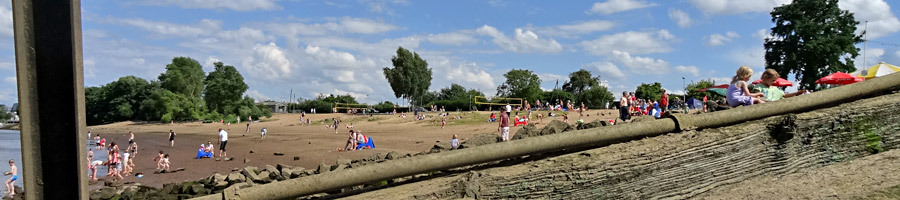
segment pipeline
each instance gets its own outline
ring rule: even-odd
[[[203,200],[224,199],[284,199],[300,197],[380,181],[466,166],[513,158],[561,149],[608,145],[648,137],[686,130],[721,127],[783,114],[803,112],[837,105],[866,97],[879,95],[900,89],[900,72],[890,75],[853,84],[755,106],[733,108],[729,110],[698,115],[674,115],[666,118],[627,125],[611,126],[581,130],[558,134],[535,137],[462,149],[395,160],[343,170],[339,173],[328,173],[312,176],[303,177],[236,190],[228,188],[222,193],[195,198]]]

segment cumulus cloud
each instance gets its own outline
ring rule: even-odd
[[[259,79],[265,80],[267,79],[290,76],[291,70],[291,63],[287,58],[282,50],[274,43],[267,44],[257,44],[253,46],[250,52],[250,55],[246,56],[243,62],[244,71],[253,76]]]
[[[272,23],[265,26],[273,32],[280,33],[291,36],[294,35],[327,35],[337,33],[366,34],[373,34],[386,32],[398,29],[399,27],[391,24],[364,18],[342,17],[344,18],[331,19],[327,22],[321,23]]]
[[[599,76],[612,78],[617,79],[623,79],[627,76],[614,64],[610,62],[604,61],[600,62],[594,62],[582,65],[582,68],[593,69],[597,71]]]
[[[148,5],[168,6],[172,5],[184,8],[212,9],[217,10],[221,10],[225,9],[229,10],[240,11],[267,10],[277,10],[283,8],[275,3],[280,0],[230,0],[226,1],[212,0],[148,0],[141,2]]]
[[[630,68],[632,71],[636,72],[654,74],[663,74],[668,73],[670,68],[669,63],[665,61],[660,59],[656,59],[648,57],[640,57],[636,56],[632,57],[628,52],[625,52],[613,50],[612,54],[611,59],[625,66]]]
[[[725,34],[726,35],[718,34],[712,34],[706,37],[706,44],[710,46],[720,46],[731,41],[736,38],[740,37],[736,32],[730,31]]]
[[[771,37],[770,34],[769,29],[759,29],[754,35],[755,38],[761,40],[765,41],[764,40]]]
[[[880,48],[869,48],[866,50],[861,50],[860,52],[860,56],[855,60],[855,64],[857,69],[864,69],[869,67],[875,64],[876,63],[883,61],[883,60],[882,56],[886,53],[884,49]],[[865,60],[863,60],[863,56],[865,56]]]
[[[485,68],[473,62],[467,62],[453,58],[436,55],[431,55],[427,53],[421,56],[428,59],[429,65],[433,71],[433,77],[431,89],[435,89],[450,86],[453,82],[469,89],[475,89],[480,91],[490,96],[496,88],[495,77],[483,69]]]
[[[134,18],[129,19],[109,18],[106,21],[111,23],[131,26],[142,29],[158,36],[177,37],[193,37],[211,34],[221,29],[222,21],[207,19],[203,19],[198,23],[189,25],[187,24],[178,24]]]
[[[694,66],[684,66],[680,65],[675,67],[676,70],[683,73],[690,74],[695,76],[699,76],[699,71],[698,67]]]
[[[893,13],[889,5],[883,0],[841,0],[838,4],[841,9],[848,10],[853,13],[856,20],[860,22],[857,27],[857,32],[858,34],[865,30],[865,21],[868,21],[868,39],[872,39],[881,37],[900,31],[900,21]]]
[[[4,5],[0,5],[0,36],[12,37],[14,32],[13,28],[13,24],[12,13],[11,8],[7,7]]]
[[[430,34],[426,36],[426,41],[437,44],[455,46],[469,45],[476,44],[479,40],[473,36],[473,32],[461,31],[453,32],[437,34]]]
[[[271,100],[271,98],[261,93],[257,90],[247,90],[244,95],[248,96],[254,99],[255,100],[260,101]]]
[[[679,9],[673,9],[669,10],[669,18],[679,26],[679,27],[684,28],[690,27],[692,23],[692,19],[690,18],[689,14]]]
[[[556,41],[552,39],[543,39],[533,32],[519,28],[515,29],[515,32],[512,38],[509,37],[495,28],[487,25],[484,25],[476,30],[477,34],[486,35],[492,37],[494,43],[505,50],[520,53],[529,53],[533,52],[544,53],[555,53],[562,50],[562,46]]]
[[[594,20],[590,21],[576,22],[570,24],[546,27],[527,27],[524,29],[532,30],[541,35],[562,37],[569,38],[574,38],[580,35],[596,32],[608,30],[612,28],[616,25],[614,22],[605,20]]]
[[[728,53],[728,57],[735,62],[736,65],[728,67],[728,70],[732,68],[736,70],[740,66],[745,65],[750,67],[757,71],[765,68],[765,50],[762,45],[755,45],[754,47],[748,48],[739,48],[735,49]]]
[[[774,7],[791,3],[791,0],[750,0],[752,1],[744,0],[689,0],[690,3],[703,12],[709,14],[721,14],[725,15],[734,14],[740,14],[752,12],[768,12],[772,11]]]
[[[595,13],[602,14],[606,15],[635,9],[645,8],[655,6],[658,4],[637,0],[609,0],[605,2],[595,2],[590,10],[585,12],[589,14]]]
[[[669,42],[675,41],[675,36],[668,32],[668,30],[658,30],[660,31],[638,32],[631,31],[609,35],[604,35],[597,39],[589,41],[584,41],[580,43],[583,49],[595,55],[611,55],[614,51],[627,52],[635,54],[665,53],[673,50],[669,45]]]
[[[551,81],[561,80],[564,82],[570,79],[567,76],[563,75],[554,74],[550,73],[542,73],[537,75],[539,76],[539,77],[542,82],[546,82]]]

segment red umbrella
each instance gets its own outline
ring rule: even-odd
[[[720,88],[727,89],[729,86],[729,84],[721,84],[723,85],[718,85],[708,88],[703,88],[705,89],[696,90],[699,92],[704,92],[710,89],[715,88]]]
[[[793,83],[787,80],[782,78],[778,78],[774,83],[773,86],[780,87],[784,87],[793,86]],[[762,83],[762,81],[761,79],[753,82],[751,83],[754,84],[758,84]]]
[[[820,79],[815,82],[817,84],[822,84],[843,85],[850,84],[858,82],[863,81],[863,78],[854,76],[843,72],[838,72],[824,77]]]

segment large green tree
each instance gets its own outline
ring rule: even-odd
[[[582,102],[586,106],[590,108],[605,108],[606,103],[614,101],[614,97],[612,93],[608,91],[606,87],[599,86],[595,86],[581,92],[576,95],[577,102]]]
[[[685,89],[687,92],[687,96],[690,98],[701,99],[705,96],[712,98],[715,93],[707,91],[701,92],[699,90],[712,87],[716,84],[714,80],[708,79],[710,80],[701,80],[697,82],[693,82],[687,85]]]
[[[774,69],[784,75],[794,73],[801,89],[814,88],[816,80],[822,77],[835,72],[849,72],[855,70],[854,63],[855,57],[859,55],[859,49],[854,46],[862,41],[861,36],[855,34],[857,22],[849,11],[841,10],[838,5],[838,0],[795,0],[791,3],[777,7],[770,13],[775,26],[771,30],[771,38],[767,38],[764,45],[766,50],[765,58],[767,67]]]
[[[115,81],[99,87],[89,87],[85,88],[85,102],[87,123],[92,125],[119,121],[140,119],[141,113],[139,109],[140,103],[149,95],[148,90],[151,86],[146,80],[133,76],[124,76]]]
[[[439,91],[438,99],[443,100],[448,100],[467,99],[469,98],[469,94],[467,93],[466,88],[460,85],[453,83],[450,87],[444,88]]]
[[[540,87],[541,80],[536,74],[529,70],[521,69],[514,69],[504,74],[506,81],[497,88],[497,95],[505,97],[522,98],[532,100],[539,98],[542,92],[543,92]]]
[[[432,76],[432,69],[428,67],[428,63],[417,54],[401,47],[399,47],[396,53],[397,55],[393,56],[391,60],[394,68],[385,67],[383,70],[385,76],[394,92],[395,97],[408,99],[414,102],[420,101],[421,96],[426,93],[431,84]]]
[[[599,86],[599,81],[600,83],[599,77],[592,77],[592,74],[588,71],[582,68],[581,70],[574,72],[569,75],[569,81],[566,81],[561,88],[565,91],[572,93],[577,96],[583,91],[587,90],[593,87]]]
[[[662,95],[662,92],[663,88],[662,88],[660,83],[658,82],[654,82],[653,84],[649,84],[643,83],[637,87],[636,91],[635,92],[635,96],[639,99],[644,99],[652,101],[658,101]]]
[[[216,62],[214,65],[214,71],[210,72],[204,81],[206,87],[203,91],[204,95],[203,97],[207,104],[210,110],[214,110],[223,114],[229,114],[236,113],[236,110],[242,102],[242,95],[248,88],[241,74],[237,71],[235,67],[229,65],[225,65],[221,62]],[[247,116],[249,115],[241,114],[241,116]]]
[[[177,57],[172,59],[172,63],[166,65],[166,71],[158,77],[162,87],[174,93],[186,95],[188,97],[195,97],[200,98],[204,87],[205,74],[202,69],[202,66],[194,59],[186,57]]]

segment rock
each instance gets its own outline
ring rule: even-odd
[[[251,167],[246,167],[242,172],[242,174],[249,180],[247,181],[258,182],[262,180],[259,174],[255,173],[255,170],[250,168]],[[268,178],[267,175],[266,178]],[[255,168],[254,166],[253,168]]]
[[[220,189],[225,187],[228,186],[229,182],[224,181],[220,181],[215,183],[214,182],[214,186],[216,189]]]
[[[580,130],[583,129],[588,129],[600,127],[605,126],[606,122],[607,121],[601,120],[596,120],[594,121],[589,123],[585,123],[577,127],[576,128]]]
[[[496,143],[502,140],[502,138],[498,135],[500,134],[476,134],[467,140],[461,143],[460,148],[466,148],[483,145]]]
[[[316,174],[317,170],[311,169],[307,170],[304,170],[305,177],[306,176],[308,176]]]
[[[291,170],[292,172],[290,176],[288,177],[292,178],[296,178],[301,177],[306,175],[303,169],[304,168],[299,168],[301,170],[297,170],[298,168],[296,168]]]
[[[435,149],[439,151],[442,150],[447,150],[451,149],[449,142],[445,142],[443,143],[439,141],[438,140],[432,148],[434,151]]]
[[[300,160],[300,157],[299,156],[295,156],[294,158],[293,156],[293,160],[296,160],[294,161],[299,160]]]
[[[250,161],[250,159],[249,158],[245,158],[243,162],[245,163],[249,163]]]
[[[272,154],[276,155],[274,156],[282,156],[285,154],[280,152],[276,152]]]
[[[385,156],[385,159],[389,160],[393,160],[399,158],[400,158],[399,153],[394,151],[390,152]]]
[[[549,123],[541,130],[539,135],[549,135],[563,132],[570,128],[568,124],[558,120],[554,120]]]
[[[230,174],[226,177],[226,181],[227,181],[230,183],[238,183],[246,181],[246,178],[243,174],[235,172]]]
[[[249,154],[250,152],[251,154],[256,152],[252,151],[254,150],[250,150]]]
[[[202,184],[196,184],[191,186],[191,194],[197,195],[198,194],[207,194],[209,190],[205,188],[206,187]]]
[[[377,161],[375,162],[383,160],[385,156],[384,155],[380,153],[377,153],[372,155],[367,159],[371,161]]]
[[[226,161],[231,161],[235,159],[233,157],[229,157],[224,159]]]
[[[321,163],[318,167],[316,171],[317,174],[319,174],[330,171],[331,167],[332,166],[326,165],[328,164]]]
[[[348,159],[337,159],[336,164],[339,165],[347,165],[351,164],[352,160]]]
[[[250,179],[255,183],[268,183],[272,181],[270,180],[274,180],[271,177],[271,173],[268,171],[265,171],[261,172],[257,175],[258,179],[256,180]]]
[[[280,171],[281,174],[280,175],[286,179],[291,178],[292,178],[293,172],[294,171],[290,168],[282,168]]]
[[[344,169],[348,167],[348,165],[340,164],[341,165],[336,165],[331,167],[331,171],[336,171]]]
[[[221,181],[225,181],[227,180],[227,176],[226,175],[222,175],[217,173],[215,173],[212,177],[209,183],[216,183]]]
[[[294,167],[289,165],[288,165],[280,163],[276,165],[277,170],[282,170],[286,168],[291,169]]]
[[[100,192],[100,198],[103,199],[112,199],[113,197],[122,194],[115,188],[108,187],[100,189],[99,194]]]
[[[523,139],[529,137],[535,136],[539,136],[540,134],[540,130],[538,130],[534,124],[530,124],[525,126],[521,129],[515,133],[515,135],[510,139],[514,140]]]
[[[266,165],[265,167],[265,171],[267,171],[271,173],[280,173],[278,169],[274,166],[270,165]]]

